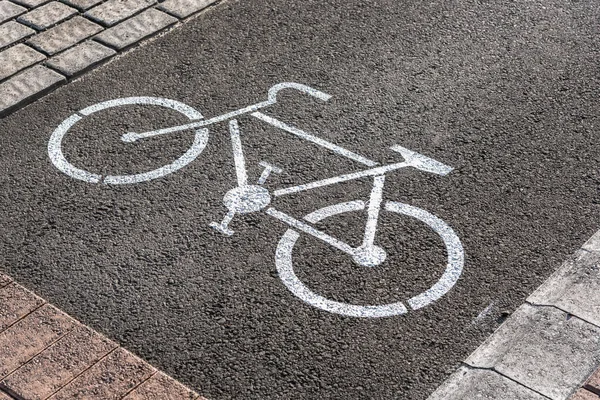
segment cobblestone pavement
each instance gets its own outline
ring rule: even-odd
[[[114,56],[125,50],[199,12],[218,0],[96,0],[95,0],[0,0],[0,118]]]
[[[102,335],[83,325],[15,282],[6,275],[0,274],[0,400],[21,399],[50,400],[92,398],[96,399],[157,400],[169,400],[202,399],[198,395]]]
[[[527,299],[494,334],[489,337],[428,400],[458,400],[477,397],[485,393],[485,398],[501,400],[509,398],[539,400],[600,400],[600,332],[600,232],[598,232]]]

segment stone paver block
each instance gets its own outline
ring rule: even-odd
[[[467,364],[476,367],[492,368],[504,375],[554,400],[563,400],[587,377],[600,361],[600,328],[574,317],[569,318],[566,313],[551,307],[536,307],[524,304],[481,346],[466,360]]]
[[[89,41],[81,44],[58,55],[52,58],[48,61],[48,65],[60,71],[69,77],[82,72],[117,53],[113,50],[96,42]]]
[[[28,44],[50,55],[60,52],[103,30],[101,26],[90,21],[83,17],[77,16],[59,25],[37,35],[28,40]]]
[[[177,19],[163,12],[154,9],[150,9],[97,35],[96,39],[108,45],[118,49],[122,49],[131,45],[146,37],[151,35],[178,21]]]
[[[15,21],[10,21],[0,25],[0,49],[29,36],[33,35],[36,31]]]
[[[589,252],[581,250],[568,260],[541,286],[529,297],[528,301],[534,304],[555,306],[600,327],[600,252]]]
[[[30,400],[42,400],[47,398],[117,347],[119,346],[105,337],[84,326],[79,326],[64,337],[7,377],[2,383],[7,388],[21,397]]]
[[[595,251],[600,252],[600,230],[599,230],[581,247],[584,249],[590,251]]]
[[[2,0],[0,3],[0,24],[23,13],[27,11],[26,8],[6,0]]]
[[[44,55],[23,44],[19,44],[0,52],[0,81],[46,58]]]
[[[86,16],[107,26],[111,26],[119,22],[156,3],[156,0],[110,0],[97,6],[85,13]]]
[[[118,348],[56,393],[48,399],[55,400],[88,399],[101,399],[105,400],[120,399],[130,391],[138,386],[152,375],[156,370],[148,364],[122,348]]]
[[[546,398],[533,391],[490,370],[480,370],[464,367],[460,367],[458,371],[445,381],[427,400],[474,400],[479,399],[484,400],[547,400]]]
[[[18,21],[30,26],[38,30],[43,30],[62,21],[76,13],[77,13],[77,10],[62,3],[57,1],[53,1],[33,10],[28,13],[23,15],[18,18]]]
[[[43,350],[66,334],[75,327],[77,323],[71,318],[54,307],[46,304],[4,331],[0,333],[0,379],[4,379],[9,374],[26,363]]]
[[[200,396],[190,390],[170,377],[160,372],[158,372],[126,396],[123,400],[193,400],[197,399],[200,400]]]
[[[587,390],[583,389],[579,389],[573,396],[568,399],[571,400],[600,400],[600,396],[598,396],[595,394]]]
[[[205,8],[211,4],[216,2],[218,0],[167,0],[161,4],[158,8],[178,17],[179,18],[185,18]]]
[[[105,0],[61,0],[65,3],[72,6],[77,8],[83,11],[88,9],[100,3]]]
[[[1,289],[0,290],[0,332],[1,332],[37,308],[44,304],[43,300],[31,292],[16,283],[13,283]]]
[[[34,8],[44,4],[50,1],[51,0],[10,0],[14,2],[30,8]]]
[[[8,284],[12,282],[12,279],[8,276],[1,273],[0,274],[0,288],[1,288],[8,285]]]
[[[10,78],[6,81],[0,84],[0,117],[19,106],[40,96],[65,80],[64,76],[41,65],[37,65]]]

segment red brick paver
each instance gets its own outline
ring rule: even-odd
[[[1,288],[7,285],[12,282],[12,279],[7,276],[0,273],[0,288]]]
[[[61,311],[50,305],[44,305],[26,317],[0,333],[0,378],[3,378],[30,360],[39,353],[73,329],[76,322]]]
[[[588,379],[584,384],[584,388],[599,395],[600,397],[600,368],[598,368]]]
[[[0,274],[0,400],[14,400],[9,394],[18,399],[39,400],[101,399],[154,400],[201,400],[200,396],[161,372],[107,338],[82,324],[16,283],[5,275]]]
[[[66,400],[84,398],[89,398],[111,400],[115,400],[123,398],[127,393],[138,386],[151,376],[156,370],[145,362],[122,348],[118,348],[101,361],[85,372],[50,398],[50,400]]]
[[[580,389],[569,399],[572,400],[600,400],[600,397],[593,393],[589,391],[584,389]]]
[[[79,326],[71,332],[10,375],[2,382],[3,386],[29,400],[44,400],[75,378],[118,346],[117,344],[84,326]]]
[[[201,398],[198,395],[191,391],[181,384],[168,376],[159,372],[153,376],[129,394],[122,400],[196,400]]]
[[[23,317],[42,305],[45,302],[40,298],[19,285],[12,283],[0,289],[0,333]]]

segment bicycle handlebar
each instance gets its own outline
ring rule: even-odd
[[[275,85],[269,89],[268,94],[268,101],[273,103],[272,104],[276,103],[276,97],[278,92],[284,89],[288,88],[292,88],[312,96],[319,99],[323,101],[328,101],[332,96],[328,94],[302,84],[291,82],[284,82]]]
[[[250,113],[262,108],[275,104],[277,101],[277,95],[279,91],[288,88],[292,88],[312,96],[320,100],[325,101],[329,100],[332,96],[308,86],[302,84],[290,82],[285,82],[274,85],[268,90],[268,100],[206,120],[199,121],[183,125],[155,130],[141,133],[129,132],[122,135],[121,140],[125,142],[133,142],[139,139],[166,134],[197,128],[219,122],[224,121],[239,115]]]

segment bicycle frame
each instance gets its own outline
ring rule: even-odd
[[[272,87],[268,92],[268,100],[205,120],[197,121],[187,124],[140,133],[130,132],[123,135],[122,140],[126,142],[133,142],[141,139],[199,128],[228,120],[238,186],[225,195],[224,202],[229,210],[221,223],[212,222],[211,226],[226,235],[232,235],[233,231],[227,227],[237,213],[246,213],[259,211],[267,207],[271,201],[271,194],[262,187],[271,172],[280,172],[279,169],[263,162],[264,170],[256,185],[249,185],[238,122],[236,117],[248,114],[273,126],[357,162],[372,168],[354,173],[346,174],[292,187],[277,190],[272,193],[276,197],[370,176],[374,177],[374,182],[367,208],[368,216],[362,246],[355,248],[327,234],[272,207],[265,209],[265,213],[332,246],[350,255],[363,265],[378,265],[385,257],[385,251],[374,244],[386,173],[406,167],[414,167],[423,171],[443,175],[449,173],[452,168],[432,159],[399,146],[393,146],[392,150],[399,152],[405,158],[403,162],[380,166],[376,162],[349,150],[257,111],[277,103],[277,94],[283,89],[292,88],[323,101],[330,100],[330,95],[302,84],[294,83],[281,83]]]
[[[259,211],[267,207],[271,201],[270,193],[259,185],[263,185],[271,172],[282,172],[279,169],[261,161],[261,164],[265,168],[256,185],[248,184],[248,180],[239,127],[236,117],[246,113],[273,126],[353,160],[373,168],[274,191],[273,196],[278,196],[305,191],[346,181],[371,176],[375,177],[367,209],[368,215],[362,246],[355,248],[287,214],[270,207],[265,210],[266,214],[327,243],[355,258],[362,265],[377,265],[385,259],[385,251],[374,244],[386,173],[406,167],[413,167],[427,172],[445,175],[450,172],[452,168],[427,157],[399,146],[393,146],[392,150],[399,152],[405,158],[403,162],[396,163],[377,167],[378,163],[281,121],[256,110],[276,103],[276,94],[284,88],[294,88],[324,101],[328,100],[331,96],[301,84],[284,83],[273,86],[269,91],[268,100],[263,102],[209,119],[175,127],[166,128],[142,133],[131,132],[123,136],[123,140],[130,141],[197,128],[228,120],[238,186],[225,195],[224,202],[229,210],[220,223],[212,222],[211,226],[226,235],[232,235],[233,231],[227,227],[237,213],[246,213]]]

